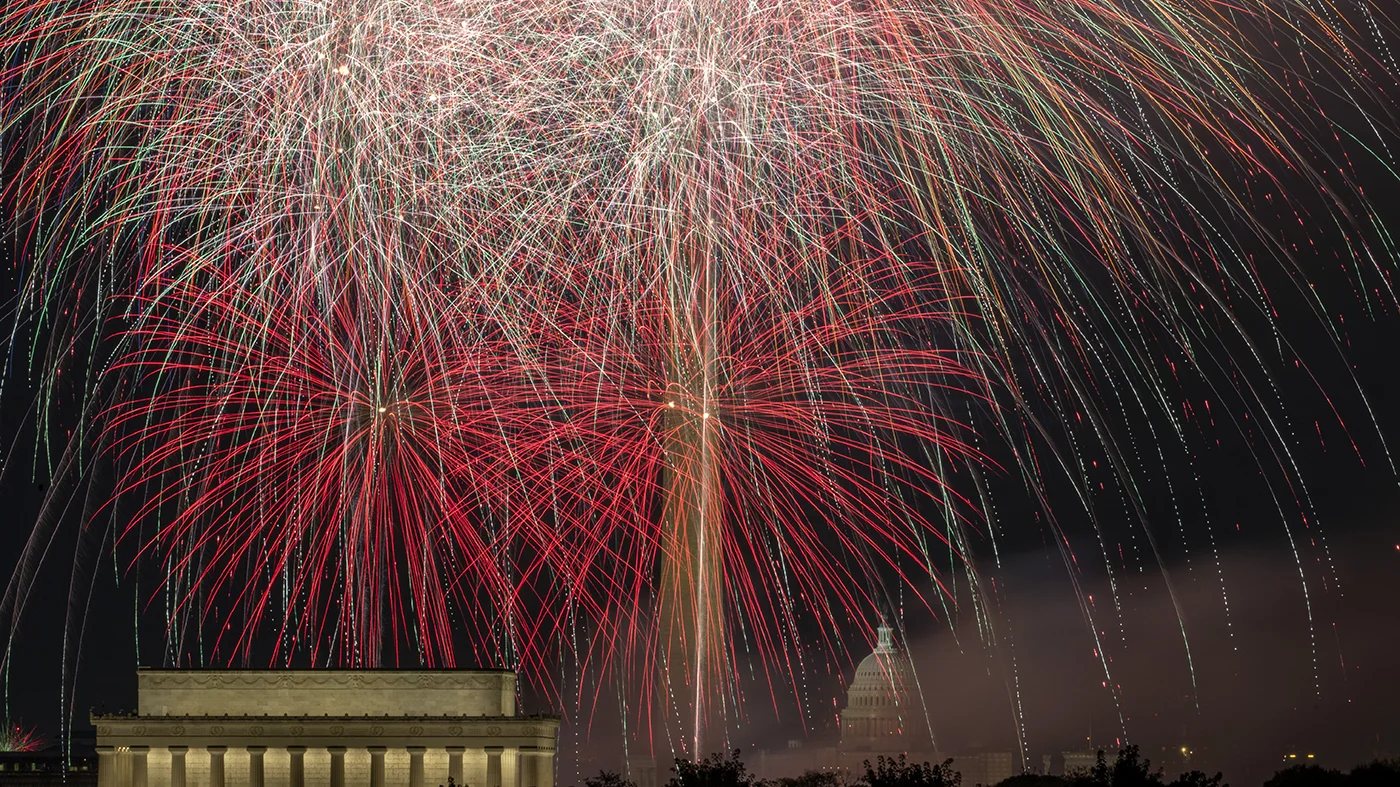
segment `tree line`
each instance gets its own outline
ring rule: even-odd
[[[814,769],[799,776],[766,780],[749,773],[737,750],[726,756],[716,753],[698,761],[676,759],[665,787],[962,787],[962,777],[951,758],[939,764],[906,760],[905,755],[864,761],[863,774]],[[1169,781],[1161,766],[1154,770],[1150,760],[1142,757],[1136,745],[1122,748],[1111,762],[1101,749],[1093,767],[1060,776],[1025,773],[1000,782],[994,787],[1229,787],[1220,772],[1210,776],[1200,771],[1188,771]],[[1378,761],[1344,772],[1313,765],[1297,765],[1278,771],[1262,787],[1400,787],[1400,761]],[[637,787],[616,772],[604,771],[584,780],[584,787]]]

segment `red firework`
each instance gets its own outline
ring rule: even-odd
[[[663,529],[666,463],[676,433],[700,422],[710,431],[727,587],[724,602],[748,620],[765,655],[778,655],[789,619],[774,594],[802,596],[822,619],[862,614],[876,602],[860,590],[862,574],[926,553],[928,537],[944,537],[928,519],[928,501],[952,494],[927,462],[914,458],[901,440],[913,440],[960,462],[976,455],[959,437],[964,427],[935,414],[934,399],[941,388],[961,394],[984,385],[958,355],[925,340],[957,315],[956,301],[913,303],[917,289],[828,289],[826,298],[784,311],[724,296],[723,318],[707,326],[710,367],[690,370],[711,382],[700,400],[689,380],[675,378],[675,308],[647,294],[624,305],[637,318],[632,336],[609,335],[616,322],[557,296],[544,308],[505,316],[472,309],[469,293],[370,288],[358,276],[335,287],[249,291],[206,278],[198,287],[171,282],[157,301],[135,300],[116,370],[132,387],[104,420],[126,468],[117,497],[142,498],[127,531],[185,592],[180,603],[219,623],[214,651],[246,658],[266,623],[278,629],[274,660],[290,647],[308,650],[312,661],[455,663],[454,614],[475,622],[477,657],[502,658],[492,619],[514,620],[521,663],[537,666],[571,608],[599,623],[603,647],[645,652],[646,601],[655,595],[658,566],[684,550]],[[380,652],[380,642],[415,643],[416,653]]]

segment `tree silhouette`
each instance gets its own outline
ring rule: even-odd
[[[1120,750],[1115,761],[1109,763],[1103,750],[1098,751],[1095,765],[1086,771],[1070,774],[1061,783],[1074,787],[1228,787],[1223,781],[1223,774],[1219,773],[1209,776],[1199,771],[1192,771],[1182,774],[1174,781],[1166,782],[1161,768],[1152,769],[1150,760],[1141,757],[1139,748],[1134,744]],[[1036,787],[1049,787],[1053,782],[1036,783]]]
[[[636,787],[632,781],[626,779],[616,772],[604,770],[600,770],[596,776],[585,778],[584,783],[585,787]]]
[[[1138,746],[1132,745],[1119,750],[1117,758],[1111,765],[1107,763],[1104,751],[1100,750],[1097,754],[1095,766],[1085,775],[1075,780],[1077,784],[1092,785],[1096,787],[1144,787],[1163,784],[1163,777],[1160,767],[1155,773],[1151,769],[1151,761],[1141,757]]]
[[[824,770],[808,770],[799,776],[781,778],[764,782],[765,787],[849,787],[841,772]]]
[[[996,787],[1070,787],[1071,782],[1063,777],[1036,773],[1023,773],[1009,778],[997,784]]]
[[[1174,781],[1170,783],[1167,787],[1229,787],[1223,783],[1223,774],[1218,772],[1213,776],[1208,776],[1202,771],[1190,771],[1181,775]]]
[[[698,762],[676,758],[672,771],[673,775],[665,787],[757,787],[761,783],[747,772],[746,767],[739,757],[740,752],[736,749],[727,758],[716,752]]]
[[[909,763],[903,753],[897,759],[880,756],[874,766],[868,760],[864,762],[865,770],[865,782],[868,787],[961,787],[961,774],[952,768],[953,759],[947,759],[940,765],[934,766],[927,762],[919,763]]]
[[[1344,787],[1347,782],[1347,776],[1338,771],[1315,765],[1296,765],[1279,771],[1271,778],[1265,782],[1264,787]]]
[[[1388,761],[1377,760],[1371,763],[1354,768],[1347,777],[1345,783],[1346,787],[1395,787],[1400,784],[1400,760]]]

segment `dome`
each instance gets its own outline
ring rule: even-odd
[[[878,642],[874,651],[862,659],[856,669],[851,690],[874,691],[889,693],[892,688],[901,688],[907,683],[913,683],[913,669],[906,655],[895,647],[892,640],[892,630],[883,624],[877,631]]]
[[[877,631],[877,647],[859,663],[848,692],[847,703],[841,715],[842,749],[874,752],[919,750],[930,745],[929,728],[925,706],[912,665],[906,654],[896,647],[889,626],[881,625]]]
[[[875,650],[861,660],[856,669],[850,692],[886,695],[917,691],[912,665],[907,656],[894,645],[891,628],[882,624],[877,630],[877,644]]]

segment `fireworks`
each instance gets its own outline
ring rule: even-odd
[[[21,753],[38,751],[43,743],[42,739],[31,730],[27,730],[20,724],[6,724],[0,734],[0,753]]]
[[[1135,474],[1110,423],[1122,408],[1161,411],[1185,441],[1168,389],[1181,366],[1230,388],[1243,413],[1277,408],[1238,377],[1257,368],[1251,324],[1276,325],[1264,269],[1305,281],[1307,262],[1280,245],[1260,210],[1277,193],[1322,194],[1357,258],[1357,285],[1389,301],[1387,247],[1351,182],[1356,163],[1320,141],[1333,131],[1312,102],[1318,86],[1373,100],[1396,70],[1369,4],[1321,13],[1303,2],[980,0],[899,1],[363,0],[338,1],[20,0],[1,22],[14,204],[24,257],[16,333],[41,337],[27,363],[45,382],[47,409],[75,387],[88,403],[82,424],[121,471],[109,511],[123,511],[117,540],[166,578],[169,653],[224,661],[269,658],[257,644],[275,631],[274,662],[304,652],[314,664],[455,663],[463,646],[479,661],[538,669],[581,619],[596,629],[579,662],[646,664],[649,709],[687,732],[687,750],[733,712],[736,651],[746,646],[772,667],[775,692],[794,683],[807,620],[838,642],[848,619],[871,621],[888,602],[887,578],[909,588],[913,608],[943,604],[936,550],[966,564],[986,513],[975,486],[982,470],[1007,470],[977,445],[1000,441],[1033,490],[1045,474],[1081,475],[1057,450],[1074,450],[1047,417],[1100,442],[1124,480]],[[1234,342],[1249,353],[1197,353]]]

